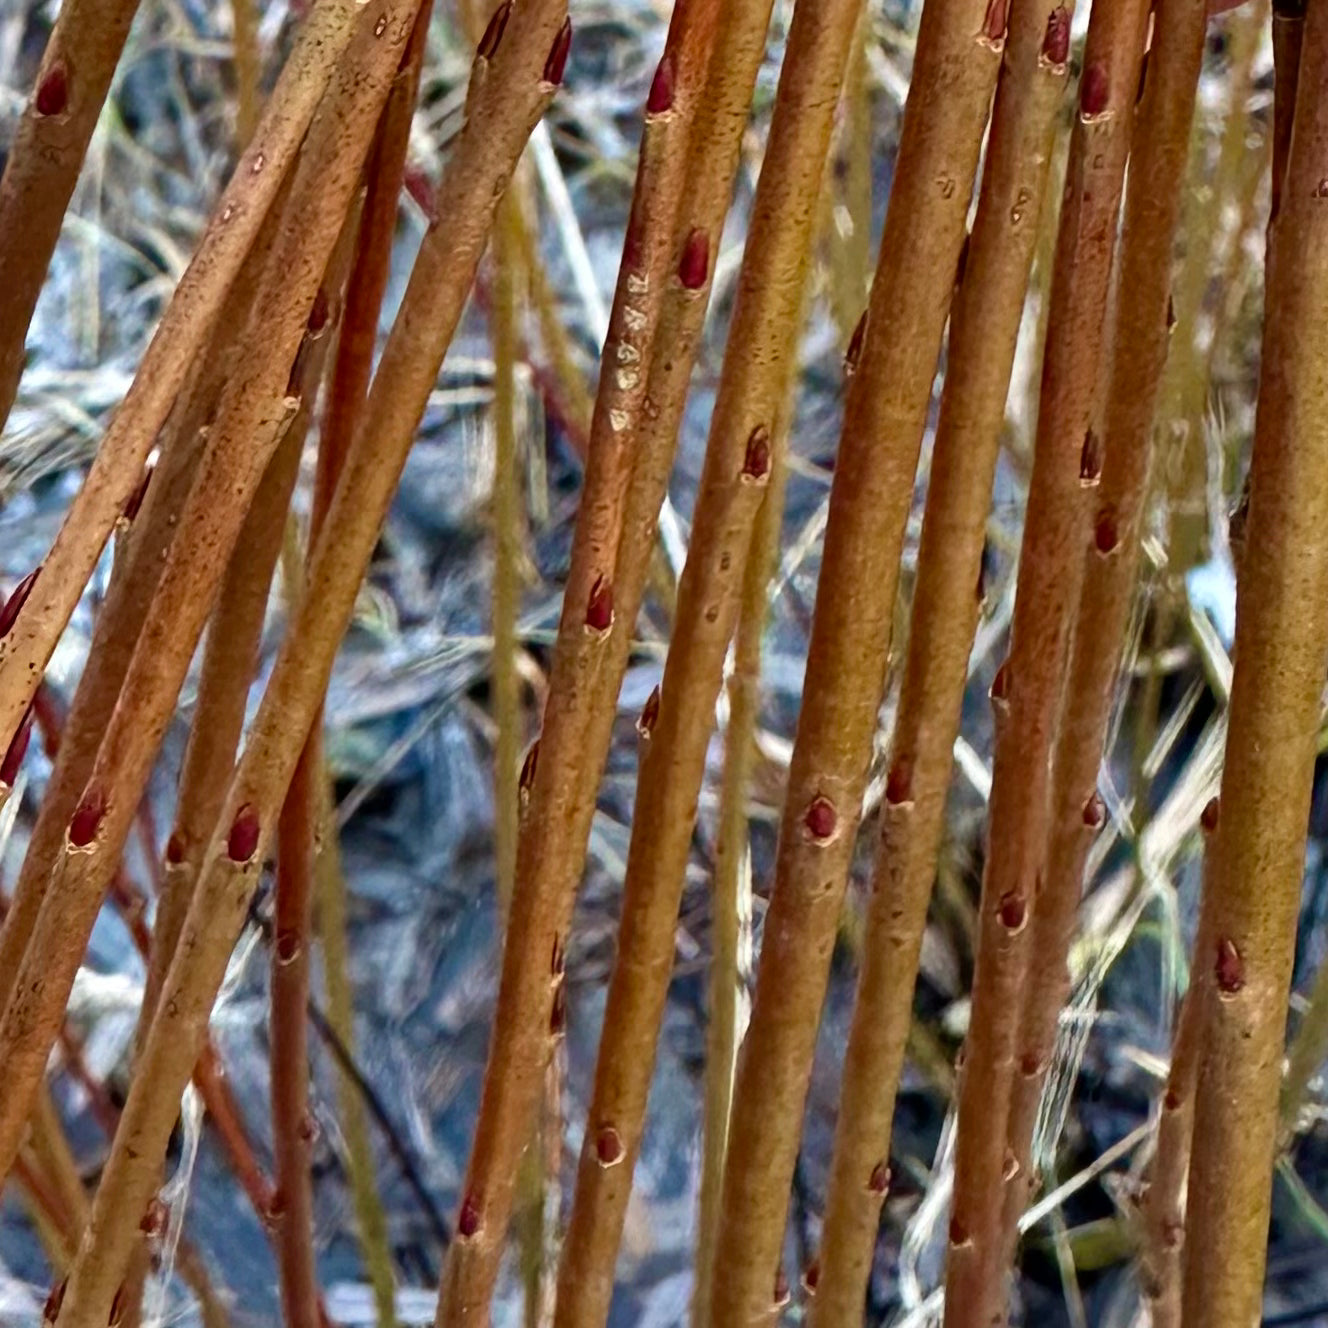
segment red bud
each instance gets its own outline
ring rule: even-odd
[[[22,579],[11,593],[0,610],[0,640],[9,634],[29,596],[41,569],[39,566]]]
[[[46,117],[60,115],[66,111],[68,103],[68,69],[63,59],[57,59],[43,75],[37,87],[34,100],[35,108],[40,116]]]
[[[546,84],[556,87],[561,85],[569,55],[572,38],[572,27],[570,18],[565,18],[564,22],[553,42],[543,70],[542,81]]]
[[[492,60],[497,51],[503,37],[507,23],[512,11],[512,0],[505,0],[493,13],[479,42],[476,53],[477,57],[487,60]]]
[[[699,290],[705,285],[709,272],[710,244],[708,234],[700,228],[693,228],[686,239],[680,259],[678,271],[679,281],[684,288],[690,290]]]
[[[231,861],[237,863],[248,863],[257,850],[260,837],[260,824],[257,811],[251,804],[246,803],[240,807],[231,826],[227,841],[227,853]]]
[[[651,115],[658,115],[668,111],[672,108],[674,96],[675,67],[673,53],[667,49],[657,67],[649,92],[646,104],[646,114]]]

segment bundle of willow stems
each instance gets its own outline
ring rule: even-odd
[[[56,1272],[44,1318],[61,1328],[140,1323],[166,1238],[165,1157],[191,1080],[275,1251],[283,1323],[328,1324],[315,1251],[309,1012],[315,940],[323,945],[329,1024],[347,1060],[352,1039],[346,916],[321,730],[328,678],[444,357],[482,271],[494,359],[493,644],[495,871],[503,928],[501,972],[475,1136],[445,1240],[437,1328],[489,1323],[510,1243],[523,1246],[527,1324],[608,1325],[713,737],[723,721],[691,1324],[698,1328],[775,1324],[789,1305],[817,1328],[861,1325],[889,1211],[894,1111],[914,1032],[914,1003],[975,636],[983,616],[989,519],[1016,359],[1038,317],[1036,407],[1008,652],[990,687],[994,745],[967,1032],[955,1068],[953,1180],[943,1273],[946,1328],[987,1328],[1011,1313],[1021,1226],[1044,1186],[1045,1133],[1090,856],[1110,817],[1100,790],[1150,536],[1175,487],[1162,446],[1187,408],[1172,376],[1195,371],[1192,333],[1213,253],[1185,203],[1207,34],[1224,23],[1244,92],[1270,17],[1274,70],[1261,378],[1240,529],[1235,639],[1221,792],[1202,811],[1202,911],[1144,1178],[1129,1208],[1140,1303],[1156,1326],[1242,1328],[1260,1315],[1274,1163],[1328,1046],[1328,983],[1318,983],[1284,1077],[1283,1056],[1328,642],[1328,4],[1317,0],[973,0],[923,0],[874,274],[866,272],[873,169],[864,80],[877,14],[865,0],[793,0],[680,575],[660,576],[658,532],[772,21],[773,0],[677,0],[643,109],[638,167],[595,394],[580,389],[541,268],[520,158],[567,71],[572,33],[565,0],[475,0],[454,16],[475,47],[462,114],[398,310],[378,336],[408,161],[433,0],[312,0],[266,95],[252,0],[234,0],[238,160],[48,554],[0,608],[0,796],[9,799],[36,725],[52,763],[0,932],[0,1174],[23,1192]],[[843,328],[842,411],[797,718],[745,1031],[739,945],[766,617],[781,540],[805,324],[823,295]],[[0,180],[0,424],[17,399],[29,323],[138,6],[137,0],[64,0]],[[568,1202],[559,1204],[569,934],[639,616],[657,598],[671,623],[661,682],[640,713],[636,792],[603,1025]],[[515,371],[529,303],[583,441],[584,473],[535,743],[526,749],[518,641],[523,546]],[[815,1259],[796,1271],[787,1260],[789,1212],[819,1031],[865,812],[877,831]],[[268,863],[274,876],[271,940],[271,1175],[256,1154],[208,1030],[212,1010]],[[82,1067],[67,1007],[102,907],[125,911],[148,974],[123,1104]],[[189,737],[150,920],[133,912],[122,863],[196,653],[198,685]],[[362,1258],[380,1326],[394,1324],[397,1275],[355,1078],[339,1097]],[[84,1185],[46,1077],[55,1048],[91,1093],[108,1146],[95,1186]],[[42,677],[110,542],[114,561],[82,677],[65,707]],[[277,656],[247,723],[268,601],[279,562],[289,610]],[[209,1326],[229,1321],[204,1260],[186,1241],[172,1256]],[[290,539],[301,459],[317,438],[304,536]],[[927,492],[915,560],[906,551],[921,457]]]

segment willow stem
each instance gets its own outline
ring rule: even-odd
[[[738,1063],[711,1289],[711,1322],[718,1328],[773,1322],[781,1297],[780,1257],[815,1039],[861,806],[889,647],[900,556],[931,387],[963,242],[982,138],[1000,63],[1005,7],[999,6],[999,31],[989,35],[989,6],[976,0],[928,0],[922,15],[887,216],[868,310],[848,354],[848,382],[797,734],[790,767],[752,1016]]]
[[[1120,199],[1149,8],[1147,0],[1094,6],[1090,20],[1057,243],[1035,453],[1030,483],[1009,657],[993,690],[997,732],[971,1014],[960,1084],[954,1191],[946,1273],[945,1328],[986,1328],[1005,1304],[1004,1179],[1018,1162],[1007,1152],[1006,1139],[1023,990],[1044,863],[1050,812],[1050,764],[1083,571],[1089,500],[1101,480],[1101,446],[1090,426],[1101,373],[1101,354]]]
[[[433,226],[425,238],[310,564],[307,589],[289,627],[203,866],[197,889],[103,1176],[61,1313],[61,1328],[104,1323],[132,1238],[122,1214],[143,1210],[169,1139],[179,1094],[200,1044],[233,945],[238,938],[282,802],[326,687],[336,648],[350,618],[360,583],[488,237],[493,211],[529,133],[555,91],[571,33],[560,5],[526,9],[474,63],[465,119],[440,186],[436,215],[446,217],[446,228]],[[395,29],[404,43],[412,14]]]
[[[1328,103],[1321,94],[1328,67],[1328,10],[1311,5],[1306,14],[1294,118],[1279,208],[1270,222],[1264,347],[1250,480],[1249,511],[1239,584],[1232,690],[1211,901],[1210,949],[1195,962],[1200,1029],[1198,1078],[1188,1204],[1183,1313],[1187,1328],[1254,1322],[1259,1316],[1265,1265],[1280,1076],[1328,634],[1328,366],[1315,330],[1328,314],[1328,217],[1322,208],[1322,163],[1328,150]]]
[[[886,1188],[873,1180],[877,1168],[888,1167],[894,1105],[912,1026],[914,985],[940,844],[970,654],[983,599],[982,572],[986,525],[1013,361],[1045,197],[1056,118],[1065,90],[1070,9],[1021,4],[1011,13],[976,218],[951,316],[947,370],[932,461],[898,716],[890,748],[888,777],[854,1011],[848,1042],[811,1319],[816,1328],[860,1323]]]
[[[0,749],[7,748],[30,703],[45,666],[80,597],[113,528],[140,483],[149,452],[219,321],[231,288],[300,149],[316,109],[363,16],[360,0],[320,0],[307,20],[246,154],[242,157],[152,339],[129,390],[116,413],[16,623],[0,644]],[[6,246],[6,252],[26,252],[26,244]]]
[[[1207,22],[1206,0],[1163,0],[1155,10],[1153,37],[1139,103],[1117,265],[1116,298],[1102,407],[1101,442],[1105,458],[1084,559],[1084,578],[1072,652],[1071,679],[1055,745],[1052,807],[1042,885],[1033,914],[1031,946],[1039,961],[1029,969],[1023,1002],[1007,1142],[1019,1170],[1007,1183],[1006,1227],[1011,1240],[1035,1182],[1033,1137],[1038,1105],[1053,1058],[1059,1014],[1069,994],[1068,960],[1088,851],[1106,816],[1096,789],[1134,597],[1151,460],[1154,417],[1167,354],[1173,244],[1179,214]]]
[[[0,183],[0,432],[10,414],[23,370],[26,336],[77,180],[140,0],[70,0],[61,6],[45,50],[30,99],[10,145]],[[11,729],[0,746],[8,746]]]
[[[409,0],[380,0],[361,9],[358,42],[337,77],[337,86],[311,128],[261,288],[274,293],[251,320],[241,366],[224,390],[218,414],[131,663],[83,794],[71,817],[0,1034],[0,1054],[11,1076],[9,1092],[0,1106],[0,1172],[12,1158],[24,1110],[56,1034],[83,950],[111,879],[227,561],[268,461],[292,419],[298,402],[285,394],[304,333],[330,256],[347,209],[414,10],[402,15]]]
[[[641,1141],[657,1040],[671,976],[677,920],[725,656],[737,619],[754,522],[767,490],[776,433],[784,431],[804,290],[834,112],[860,8],[857,0],[834,2],[799,6],[794,12],[767,149],[753,208],[738,292],[693,519],[689,552],[679,587],[672,637],[660,693],[642,719],[642,754],[623,893],[617,957],[610,984],[575,1194],[560,1267],[556,1328],[594,1328],[608,1320],[615,1262]]]

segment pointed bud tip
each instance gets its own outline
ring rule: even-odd
[[[543,83],[558,88],[562,83],[570,52],[573,31],[570,17],[567,17],[556,35],[545,64],[542,76]]]
[[[613,622],[613,591],[612,582],[602,573],[594,583],[588,599],[585,617],[585,626],[591,632],[604,633],[610,630]]]
[[[1024,896],[1017,891],[1009,891],[1001,897],[998,906],[998,915],[1002,926],[1011,933],[1016,933],[1022,929],[1027,919],[1027,902]]]
[[[523,800],[528,798],[534,784],[537,770],[540,741],[536,739],[531,745],[524,758],[519,778],[519,794]]]
[[[1091,119],[1101,116],[1108,110],[1111,90],[1109,73],[1106,64],[1100,60],[1093,60],[1086,65],[1081,76],[1080,95],[1080,112],[1082,117]]]
[[[457,1218],[457,1232],[463,1238],[468,1239],[473,1237],[479,1232],[481,1225],[481,1214],[479,1201],[475,1195],[468,1193],[463,1199]]]
[[[76,848],[86,848],[94,842],[107,809],[107,801],[104,791],[96,785],[88,785],[70,820],[67,832],[69,843]]]
[[[513,7],[512,0],[504,0],[491,16],[476,50],[477,57],[486,60],[492,60],[500,45]]]
[[[40,565],[18,583],[0,609],[0,639],[4,638],[11,631],[33,588],[41,569]]]
[[[846,375],[851,377],[858,367],[865,339],[868,320],[868,309],[864,309],[851,335],[844,359],[844,367]]]
[[[747,441],[742,472],[742,477],[750,482],[763,482],[768,478],[771,458],[769,430],[763,425],[758,425],[752,432]]]
[[[639,736],[644,740],[648,740],[651,736],[659,717],[661,701],[661,688],[657,684],[653,689],[643,707],[636,726]]]
[[[1224,936],[1217,942],[1217,954],[1215,971],[1219,992],[1223,995],[1234,995],[1240,992],[1245,985],[1244,959],[1234,941]]]
[[[1056,69],[1064,69],[1068,61],[1071,35],[1071,20],[1067,7],[1062,3],[1052,11],[1048,18],[1042,48],[1041,57],[1044,63]]]
[[[660,115],[672,109],[675,92],[675,65],[673,51],[666,50],[657,67],[649,91],[646,103],[646,114],[651,115]]]
[[[67,67],[63,59],[56,59],[42,76],[35,91],[34,103],[37,113],[44,117],[56,116],[64,113],[68,105],[69,80]]]
[[[1098,553],[1105,556],[1110,554],[1117,548],[1119,541],[1119,531],[1116,514],[1112,509],[1108,508],[1099,513],[1094,528],[1094,545]]]
[[[30,743],[33,719],[33,712],[30,706],[25,713],[0,765],[0,784],[7,788],[12,788]]]
[[[1201,813],[1201,827],[1206,834],[1211,834],[1218,828],[1220,812],[1220,799],[1215,796],[1208,800]]]
[[[151,461],[145,465],[141,480],[123,507],[121,515],[124,521],[131,523],[136,519],[146,497],[151,480],[155,470],[155,465]]]
[[[832,801],[823,795],[818,795],[809,805],[805,814],[804,823],[807,832],[813,840],[824,843],[832,838],[837,828],[837,811]]]
[[[1009,0],[990,0],[985,16],[982,33],[983,41],[996,48],[1003,46],[1005,40],[1008,20]]]
[[[605,1125],[600,1128],[596,1136],[595,1145],[597,1162],[604,1167],[612,1166],[622,1161],[625,1151],[620,1132],[613,1125]]]
[[[678,275],[681,285],[687,290],[699,290],[705,285],[709,275],[710,247],[709,237],[706,231],[700,228],[695,228],[690,231],[684,244],[679,263]]]
[[[257,851],[260,837],[260,823],[257,810],[252,804],[246,803],[239,808],[232,823],[227,839],[227,854],[232,863],[243,864],[249,862]]]
[[[1100,438],[1096,431],[1090,428],[1085,435],[1081,449],[1079,477],[1082,485],[1090,485],[1098,483],[1101,477],[1103,462],[1103,446]]]

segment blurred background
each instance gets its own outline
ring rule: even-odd
[[[1253,0],[1212,25],[1186,194],[1171,356],[1137,612],[1102,791],[1110,812],[1093,856],[1068,1014],[1037,1143],[1048,1185],[1024,1236],[1021,1322],[1042,1325],[1128,1325],[1137,1318],[1130,1213],[1194,931],[1200,811],[1217,789],[1230,678],[1240,494],[1253,421],[1271,108],[1266,0]],[[496,275],[488,263],[438,382],[333,679],[326,720],[342,872],[348,892],[353,1039],[338,1037],[326,1012],[326,978],[316,975],[313,1104],[320,1278],[329,1316],[339,1325],[375,1323],[357,1239],[342,1102],[358,1096],[367,1122],[405,1324],[431,1320],[434,1291],[472,1133],[497,978],[500,940],[491,837],[494,728],[489,699],[493,365],[486,311]],[[6,591],[44,556],[235,158],[238,109],[235,10],[226,0],[145,0],[102,116],[29,339],[21,397],[0,440],[0,584]],[[524,558],[520,669],[532,739],[560,603],[600,346],[630,200],[641,107],[663,44],[665,0],[579,0],[566,85],[536,133],[516,184],[525,234],[517,277]],[[986,602],[971,667],[872,1286],[872,1323],[924,1324],[940,1278],[955,1057],[966,1023],[992,724],[985,693],[1004,654],[1034,423],[1044,290],[1053,226],[1046,223],[1008,408],[988,540]],[[865,300],[889,185],[919,0],[870,0],[837,124],[803,344],[781,560],[772,595],[752,804],[744,963],[758,944],[802,674],[841,407],[841,357]],[[567,958],[568,1031],[549,1107],[549,1177],[535,1251],[556,1249],[561,1182],[571,1182],[611,961],[637,763],[634,719],[660,676],[690,511],[791,4],[779,2],[719,260],[705,346],[699,360]],[[714,747],[678,930],[676,968],[623,1251],[613,1328],[666,1328],[686,1321],[699,1163],[708,919],[722,731]],[[79,977],[51,1089],[81,1170],[94,1180],[107,1145],[105,1125],[125,1084],[144,966],[134,926],[152,906],[193,690],[187,685],[121,884],[103,913]],[[262,1225],[220,1147],[215,1123],[189,1098],[172,1152],[173,1269],[151,1304],[156,1324],[203,1320],[186,1282],[203,1268],[234,1327],[279,1322],[276,1266]],[[1328,1324],[1328,1096],[1318,1080],[1293,1116],[1277,1173],[1266,1324]],[[843,918],[787,1231],[791,1262],[802,1265],[815,1249],[883,775],[876,771]],[[212,1026],[227,1077],[260,1165],[270,1163],[267,993],[270,898],[261,890]],[[385,327],[427,221],[416,199],[426,197],[459,123],[471,48],[456,12],[436,9],[413,131]],[[0,1325],[37,1325],[51,1277],[39,1225],[12,1184],[0,1202]],[[32,82],[57,6],[47,0],[0,0],[0,153],[7,147]],[[1328,946],[1328,781],[1317,781],[1297,964],[1293,1029]],[[41,705],[56,722],[78,679],[112,548],[50,667]],[[34,741],[18,794],[0,813],[0,881],[13,883],[49,761]],[[256,20],[265,86],[287,47],[301,6],[292,0],[236,0]],[[905,559],[894,659],[901,661],[931,439],[925,441]],[[540,1323],[513,1256],[495,1309],[495,1324]],[[284,622],[286,585],[279,571],[263,657],[269,661]],[[310,438],[297,504],[307,514],[316,438]],[[886,693],[877,749],[889,738],[895,682]]]

